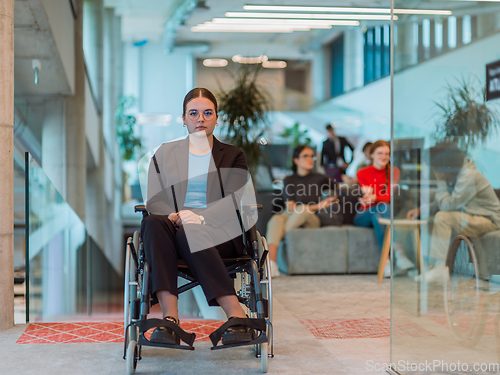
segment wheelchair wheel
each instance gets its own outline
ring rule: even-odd
[[[488,310],[488,283],[483,279],[485,275],[484,269],[485,265],[484,256],[481,250],[475,246],[467,236],[459,235],[452,242],[448,251],[447,260],[447,272],[445,277],[444,294],[446,315],[452,335],[462,346],[471,347],[477,343],[483,334]]]
[[[269,361],[268,352],[268,343],[266,342],[261,344],[260,344],[261,364],[261,372],[263,373],[267,373],[268,371],[268,359]]]
[[[273,340],[272,317],[273,308],[272,299],[272,284],[270,262],[269,255],[266,259],[264,266],[264,272],[261,282],[260,280],[262,295],[267,301],[266,322],[267,325],[266,334],[268,338],[268,342],[256,345],[256,354],[261,360],[261,371],[266,374],[268,370],[269,353],[273,357]],[[259,247],[259,255],[261,255],[264,250],[268,250],[266,239],[258,233]]]
[[[126,252],[125,271],[124,294],[124,334],[127,339],[126,344],[127,348],[131,341],[138,341],[138,328],[134,326],[129,327],[127,335],[127,328],[132,321],[132,301],[138,297],[138,288],[139,284],[135,278],[136,265],[132,255],[131,245],[139,242],[138,232],[135,231],[133,239],[128,237]]]
[[[134,374],[136,369],[137,363],[138,349],[136,340],[132,340],[128,345],[127,349],[126,356],[127,374]]]

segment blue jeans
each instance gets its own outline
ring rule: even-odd
[[[365,211],[356,213],[354,220],[354,225],[362,227],[373,227],[375,232],[376,238],[379,245],[380,249],[382,249],[384,239],[385,231],[385,226],[378,223],[378,218],[390,218],[390,205],[386,203],[379,203],[376,205],[371,207]]]

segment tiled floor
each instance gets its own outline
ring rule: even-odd
[[[452,365],[459,361],[471,366],[476,362],[483,364],[498,364],[497,343],[494,327],[497,305],[490,305],[484,333],[477,344],[470,347],[459,345],[450,333],[444,310],[442,286],[437,285],[419,290],[419,285],[406,278],[396,278],[393,285],[392,338],[390,338],[391,313],[390,304],[390,284],[388,280],[378,285],[375,275],[351,275],[347,276],[305,276],[283,277],[273,280],[275,344],[275,357],[270,360],[270,374],[386,374],[383,366],[392,360],[397,363],[416,364],[439,360]],[[113,315],[107,325],[95,321],[84,323],[74,320],[70,324],[36,325],[31,326],[21,325],[0,334],[0,349],[4,354],[0,373],[5,374],[65,374],[71,365],[73,375],[126,373],[121,338],[123,327],[119,321],[119,316]],[[137,372],[152,374],[260,374],[260,363],[250,347],[211,351],[211,342],[196,340],[194,352],[189,352],[147,347],[143,349]],[[428,372],[416,371],[408,367],[402,374],[495,374],[499,371],[450,371],[444,369]],[[220,321],[204,322],[202,327],[185,320],[187,330],[198,330],[198,338],[219,326]],[[49,345],[33,344],[39,340],[60,341]],[[82,339],[93,342],[77,343],[73,337],[77,332]]]

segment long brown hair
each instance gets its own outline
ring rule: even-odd
[[[377,148],[386,146],[390,148],[390,142],[383,140],[378,140],[371,145],[370,150],[370,158],[373,166],[373,159],[371,155],[374,153]],[[385,167],[385,172],[386,180],[385,187],[387,190],[388,183],[389,185],[390,175],[390,160]]]

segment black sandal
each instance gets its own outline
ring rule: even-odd
[[[251,341],[256,339],[255,330],[249,327],[242,325],[235,325],[237,326],[228,327],[224,332],[222,336],[222,345],[229,345],[243,343]],[[231,317],[227,320],[229,321],[237,317]]]
[[[165,327],[157,327],[153,332],[149,340],[153,343],[169,344],[174,345],[180,345],[180,338],[172,329]],[[177,325],[181,323],[175,318],[167,315],[164,319],[172,322]]]

